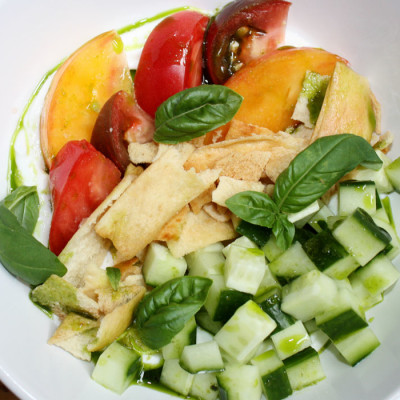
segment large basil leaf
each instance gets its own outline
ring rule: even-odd
[[[339,179],[359,165],[374,169],[380,169],[382,162],[366,139],[352,134],[339,134],[318,139],[295,157],[286,170],[281,173],[276,182],[274,192],[274,200],[279,209],[285,212],[292,213],[298,212],[319,198],[336,183]]]
[[[243,100],[241,96],[225,86],[217,85],[202,85],[197,87],[191,88],[177,93],[169,98],[157,109],[155,117],[155,124],[156,128],[154,136],[154,140],[160,143],[175,144],[180,142],[187,141],[200,136],[229,122],[237,112]]]
[[[6,207],[16,216],[18,221],[29,233],[33,232],[37,222],[39,214],[39,199],[36,188],[35,186],[20,186],[16,189],[4,199],[0,202]]]
[[[187,321],[199,311],[205,301],[212,282],[210,279],[190,276],[183,276],[169,281],[150,292],[140,303],[137,312],[136,323],[140,337],[147,346],[153,349],[158,349],[169,343],[178,332],[182,330]]]
[[[32,285],[37,285],[43,283],[50,275],[54,274],[62,276],[66,273],[67,269],[54,254],[33,237],[29,232],[20,225],[15,215],[2,204],[0,207],[0,261],[9,272],[28,283]]]

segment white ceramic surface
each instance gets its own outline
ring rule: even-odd
[[[212,10],[224,2],[219,0],[154,0],[150,1],[126,0],[35,0],[0,0],[0,118],[1,124],[0,147],[0,199],[6,194],[7,157],[10,139],[22,109],[34,88],[46,71],[90,38],[108,29],[120,27],[160,11],[180,5],[188,4]],[[391,130],[396,136],[400,136],[400,30],[398,22],[400,15],[400,2],[393,0],[376,1],[368,0],[293,0],[288,22],[288,37],[301,43],[309,44],[335,52],[350,60],[354,69],[369,78],[372,88],[382,105],[384,130]],[[21,399],[50,400],[89,400],[118,399],[163,400],[172,397],[140,387],[131,387],[120,397],[102,388],[90,379],[91,365],[77,360],[62,350],[45,344],[57,325],[29,302],[27,287],[0,268],[0,377]],[[400,284],[387,295],[386,301],[367,314],[374,318],[371,325],[382,344],[367,360],[354,368],[343,365],[330,351],[323,354],[322,361],[327,377],[325,381],[295,394],[294,399],[388,400],[400,398]],[[400,137],[396,137],[392,155],[400,155]],[[398,211],[400,203],[396,198],[394,205],[395,216],[400,225]]]

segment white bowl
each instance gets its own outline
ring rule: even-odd
[[[166,9],[182,5],[191,5],[211,10],[224,4],[219,0],[169,0],[167,5],[163,0],[142,1],[134,0],[75,0],[65,1],[43,0],[0,0],[0,83],[0,119],[3,125],[0,140],[0,198],[5,197],[8,153],[11,137],[25,103],[44,73],[86,41],[104,31],[123,26]],[[391,130],[396,136],[400,122],[400,30],[397,25],[400,14],[400,2],[389,0],[380,2],[369,0],[293,0],[288,22],[288,41],[320,47],[339,54],[348,60],[356,71],[368,77],[375,95],[382,104],[383,116],[382,125],[384,130]],[[59,348],[45,344],[57,325],[31,303],[28,297],[29,288],[0,268],[0,379],[22,399],[51,400],[126,399],[130,398],[160,400],[170,398],[169,395],[136,386],[131,387],[121,396],[116,395],[90,380],[91,365],[77,360]],[[327,350],[322,356],[322,361],[327,377],[323,382],[295,394],[295,399],[341,399],[388,400],[400,397],[400,321],[398,310],[400,303],[400,287],[396,286],[386,297],[385,301],[367,314],[374,319],[371,325],[382,344],[371,356],[354,368],[347,366]],[[391,156],[400,155],[400,139],[396,137]],[[400,202],[394,198],[394,210],[396,214]]]

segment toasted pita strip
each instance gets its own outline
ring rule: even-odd
[[[230,210],[225,207],[222,207],[214,203],[210,203],[205,205],[204,205],[203,209],[208,215],[214,219],[219,222],[226,222],[231,220],[231,214]]]
[[[96,340],[88,345],[87,347],[90,352],[101,350],[116,339],[119,335],[123,333],[130,324],[132,320],[133,313],[139,303],[147,290],[141,286],[124,287],[124,293],[123,298],[113,310],[102,318],[100,322],[100,326],[97,333]]]
[[[230,123],[228,132],[225,137],[225,140],[231,140],[246,137],[257,135],[275,135],[275,133],[267,128],[256,125],[249,124],[245,122],[239,120],[233,119]]]
[[[227,199],[240,192],[247,191],[247,190],[254,191],[263,192],[265,187],[261,182],[256,182],[233,179],[229,177],[221,176],[219,182],[217,189],[213,191],[212,196],[212,201],[217,204],[221,206],[226,206],[225,202]]]
[[[213,184],[206,190],[193,200],[189,203],[191,209],[193,213],[198,214],[201,210],[204,205],[212,201],[212,192],[216,189],[216,185],[214,184]]]
[[[157,236],[156,240],[163,241],[177,239],[180,235],[182,231],[188,213],[189,213],[190,209],[187,204],[185,207],[167,222]]]
[[[172,254],[176,257],[180,257],[211,244],[221,241],[228,240],[235,238],[237,235],[231,223],[232,222],[219,222],[212,218],[203,209],[199,214],[189,213],[186,223],[178,240],[168,241],[167,244]]]
[[[266,175],[271,181],[275,182],[279,175],[287,168],[291,161],[295,158],[298,153],[297,149],[290,149],[283,147],[276,147],[273,152],[273,157],[272,155],[270,159],[266,166],[265,171]]]
[[[158,146],[155,142],[141,143],[133,142],[129,144],[128,149],[129,157],[132,163],[134,164],[151,163],[155,157],[158,151]]]
[[[86,269],[92,266],[99,268],[103,262],[110,246],[110,242],[97,235],[94,230],[94,226],[100,218],[122,194],[136,178],[140,175],[143,170],[141,167],[135,167],[131,164],[126,171],[124,178],[120,182],[94,212],[85,220],[60,254],[59,257],[66,267],[68,271],[63,278],[75,286],[81,288],[84,284],[84,277]]]
[[[104,215],[97,224],[95,228],[99,235],[112,241],[120,257],[127,259],[134,257],[152,241],[156,239],[163,226],[186,205],[215,182],[219,174],[218,170],[208,170],[198,174],[191,170],[185,171],[182,166],[193,150],[193,146],[187,144],[180,148],[180,152],[177,147],[172,146],[156,161],[147,168],[130,186]]]

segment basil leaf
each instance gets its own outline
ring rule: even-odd
[[[155,124],[156,128],[154,136],[154,141],[161,143],[174,144],[193,139],[200,136],[229,122],[237,112],[244,98],[227,87],[219,85],[202,85],[197,87],[191,88],[177,93],[169,98],[157,109],[155,117]]]
[[[107,267],[106,269],[106,273],[110,283],[113,289],[116,291],[118,290],[120,281],[121,279],[121,272],[119,268],[111,267]]]
[[[228,208],[236,215],[242,219],[250,223],[268,228],[272,228],[279,213],[279,209],[271,198],[267,194],[254,191],[245,191],[236,194],[228,199],[225,203]]]
[[[139,334],[144,343],[149,347],[153,349],[158,349],[169,343],[176,334],[181,331],[188,320],[197,313],[204,303],[206,299],[209,289],[212,283],[211,279],[189,276],[173,279],[158,287],[145,296],[139,305],[137,312],[136,322]]]
[[[374,169],[380,169],[382,162],[368,142],[361,137],[351,134],[341,134],[320,138],[296,156],[285,171],[281,173],[276,182],[274,192],[274,200],[280,210],[290,213],[298,212],[319,198],[336,183],[339,179],[359,165]]]
[[[29,233],[33,232],[37,222],[39,214],[39,198],[37,192],[36,187],[32,186],[19,186],[3,200],[0,203],[6,207],[16,216],[18,221]]]
[[[293,241],[295,234],[295,228],[294,224],[289,221],[286,215],[280,213],[274,224],[272,228],[273,233],[276,238],[277,245],[283,250],[289,248]]]
[[[44,282],[50,275],[54,274],[62,276],[67,272],[67,269],[55,255],[38,241],[25,229],[20,225],[15,215],[3,205],[0,205],[0,261],[5,268],[12,274],[32,285],[38,285]]]
[[[242,220],[236,228],[236,230],[240,235],[245,236],[255,243],[261,248],[266,244],[270,237],[272,233],[271,229],[265,227],[252,224],[246,221]]]

